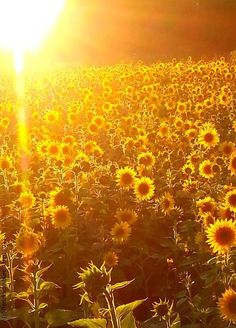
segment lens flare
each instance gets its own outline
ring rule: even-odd
[[[36,51],[46,36],[49,32],[63,8],[65,4],[65,0],[0,0],[0,47],[12,51],[14,58],[15,70],[19,72],[23,69],[24,57],[26,51]]]

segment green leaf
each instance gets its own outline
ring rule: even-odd
[[[120,282],[110,286],[110,287],[112,291],[123,288],[127,286],[132,283],[135,279],[131,279],[133,280]]]
[[[78,319],[80,320],[71,321],[73,322],[68,322],[67,324],[73,327],[93,328],[106,328],[106,320],[104,319]]]
[[[138,300],[137,300],[133,302],[121,305],[116,308],[116,311],[118,316],[121,320],[123,319],[131,312],[137,307],[147,300],[147,297],[146,299]]]
[[[36,273],[36,277],[39,278],[54,264],[52,262],[50,265],[46,267],[41,269]]]
[[[181,328],[181,323],[179,314],[178,313],[175,319],[171,324],[171,328]]]
[[[43,309],[49,305],[46,303],[41,303],[39,306],[39,310]]]
[[[52,310],[48,312],[45,314],[45,318],[47,322],[49,327],[56,327],[64,325],[69,321],[75,320],[78,316],[74,311],[61,309],[55,309],[57,310]]]
[[[135,319],[132,313],[129,313],[121,322],[121,328],[137,328],[135,321]]]
[[[15,296],[16,299],[28,299],[29,298],[29,294],[26,292],[19,292],[21,293],[17,293]]]
[[[47,281],[43,281],[45,282],[42,282],[40,286],[39,291],[49,291],[53,289],[60,288],[61,288],[61,287],[53,282]]]

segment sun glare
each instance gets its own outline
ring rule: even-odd
[[[0,48],[9,50],[13,52],[14,59],[14,63],[16,71],[21,71],[23,67],[24,56],[27,51],[35,51],[41,44],[43,40],[50,30],[55,22],[56,19],[62,10],[65,4],[65,0],[0,0]]]

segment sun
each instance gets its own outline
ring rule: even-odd
[[[14,58],[14,62],[16,71],[20,71],[23,67],[23,57],[27,51],[36,51],[52,27],[63,8],[66,0],[0,0],[0,48],[6,49],[12,51]]]

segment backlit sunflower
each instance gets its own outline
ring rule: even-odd
[[[220,148],[219,148],[221,152],[222,152],[225,157],[227,157],[231,156],[231,155],[234,151],[235,150],[235,146],[233,142],[224,142],[220,144]]]
[[[231,288],[229,288],[223,293],[221,298],[219,298],[218,303],[218,307],[221,315],[225,320],[234,321],[232,322],[236,323],[236,292]]]
[[[200,199],[196,202],[196,205],[199,209],[200,215],[211,214],[213,215],[216,209],[216,203],[214,199],[208,196],[207,197]]]
[[[69,206],[72,204],[72,198],[71,193],[69,189],[62,189],[58,187],[54,190],[50,192],[49,205],[54,206],[62,205]]]
[[[41,243],[41,239],[39,235],[34,232],[32,228],[27,227],[22,227],[16,236],[15,242],[15,246],[17,250],[17,251],[22,252],[25,256],[31,255],[35,253],[39,250]]]
[[[136,173],[134,169],[127,166],[126,167],[118,169],[116,172],[116,180],[118,185],[123,188],[128,189],[132,187],[134,183],[136,175]]]
[[[229,170],[231,171],[231,175],[236,175],[236,152],[233,152],[230,157],[230,159]]]
[[[70,225],[71,221],[71,216],[68,207],[58,205],[60,206],[57,206],[53,209],[52,210],[51,217],[52,215],[52,222],[56,228],[59,228],[64,229]]]
[[[175,202],[173,196],[168,192],[166,192],[161,198],[160,202],[160,206],[162,211],[165,215],[169,215],[171,211],[174,207]]]
[[[219,142],[219,135],[213,124],[209,123],[204,123],[199,132],[198,140],[199,144],[203,145],[206,148],[215,147]]]
[[[118,261],[119,259],[117,254],[113,251],[109,251],[105,253],[103,259],[105,263],[105,265],[109,268],[113,267],[117,265],[118,265]]]
[[[155,157],[152,152],[148,151],[147,152],[143,152],[138,155],[138,163],[143,165],[147,167],[152,167],[155,163]]]
[[[207,237],[207,242],[213,250],[213,252],[220,254],[223,254],[229,251],[234,244],[235,246],[236,240],[236,222],[231,220],[216,220],[214,224],[212,224],[208,227],[206,231]]]
[[[116,212],[115,216],[118,220],[119,221],[127,222],[131,225],[135,223],[136,222],[138,218],[137,214],[134,210],[130,209],[118,209]]]
[[[152,198],[154,194],[155,188],[153,181],[148,177],[141,177],[140,179],[136,179],[135,181],[134,188],[134,192],[137,199],[142,201],[143,200],[148,200]]]
[[[121,244],[125,242],[129,237],[131,233],[131,229],[130,225],[126,222],[119,222],[114,225],[110,233],[111,233],[112,239],[114,243]]]
[[[213,166],[212,162],[209,160],[204,160],[204,161],[200,163],[199,168],[199,174],[203,177],[207,179],[211,179],[210,178],[214,177],[214,173]]]
[[[21,192],[21,193],[19,197],[19,200],[23,208],[24,208],[28,209],[33,207],[35,203],[35,198],[33,194],[29,191],[30,192],[26,191],[25,191]]]
[[[226,193],[225,198],[225,202],[228,207],[232,212],[236,213],[236,189],[235,189],[233,190],[232,190]]]

